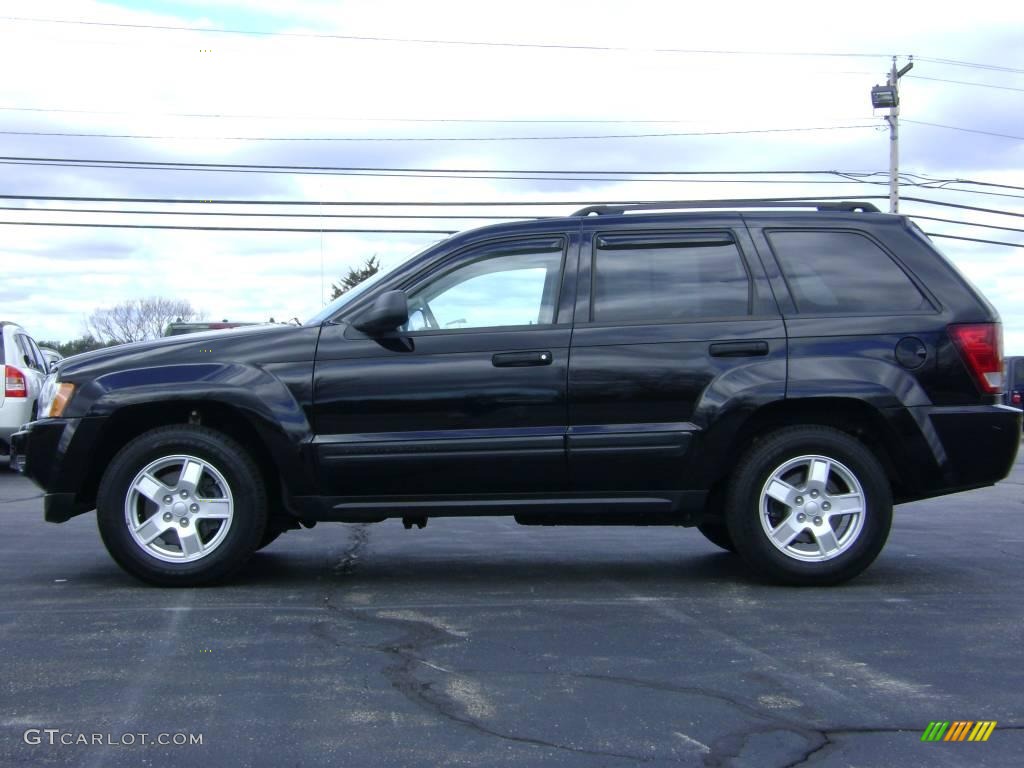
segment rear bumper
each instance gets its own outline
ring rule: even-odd
[[[904,436],[910,438],[906,443],[908,465],[912,468],[913,481],[903,490],[906,495],[901,501],[921,499],[994,484],[1005,478],[1013,467],[1021,441],[1022,411],[1002,405],[954,407],[921,407],[905,409]]]
[[[89,460],[88,450],[95,442],[94,438],[98,428],[99,419],[44,419],[27,424],[11,436],[11,466],[23,473],[44,490],[44,516],[47,522],[62,522],[92,509],[94,505],[82,496]]]

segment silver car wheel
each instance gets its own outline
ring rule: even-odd
[[[125,499],[125,521],[132,539],[149,555],[164,562],[189,563],[209,556],[222,544],[231,526],[234,508],[231,490],[223,475],[209,462],[190,455],[174,455],[160,458],[145,466],[132,481]]]
[[[821,455],[803,455],[787,461],[771,473],[760,494],[760,521],[768,540],[786,556],[803,562],[823,562],[839,556],[855,543],[863,529],[865,514],[865,495],[861,484],[851,470],[836,460]]]

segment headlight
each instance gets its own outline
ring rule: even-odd
[[[56,374],[50,374],[45,380],[41,388],[37,416],[39,418],[58,418],[62,415],[73,394],[75,387],[71,382],[58,382]]]

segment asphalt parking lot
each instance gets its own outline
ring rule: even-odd
[[[1024,764],[1024,467],[1020,456],[1012,476],[995,488],[899,507],[889,543],[872,569],[849,585],[826,590],[767,587],[752,580],[739,562],[690,530],[657,528],[523,528],[505,518],[432,520],[425,530],[405,531],[397,521],[367,526],[328,525],[288,534],[255,557],[241,578],[227,587],[164,591],[140,585],[118,569],[103,550],[91,513],[60,526],[43,523],[39,491],[0,462],[0,600],[0,765],[429,766],[688,766],[1007,766]],[[922,743],[921,733],[932,720],[999,721],[986,743]],[[202,745],[123,744],[125,733],[202,735]],[[60,729],[55,743],[25,743],[27,729]],[[59,744],[64,734],[103,734],[104,744]]]

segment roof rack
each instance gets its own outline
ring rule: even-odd
[[[819,211],[860,212],[879,213],[879,209],[873,203],[854,201],[825,201],[815,198],[776,199],[741,199],[707,200],[611,205],[593,205],[575,211],[572,216],[607,215],[616,215],[631,211],[687,209],[716,208],[814,208]]]

